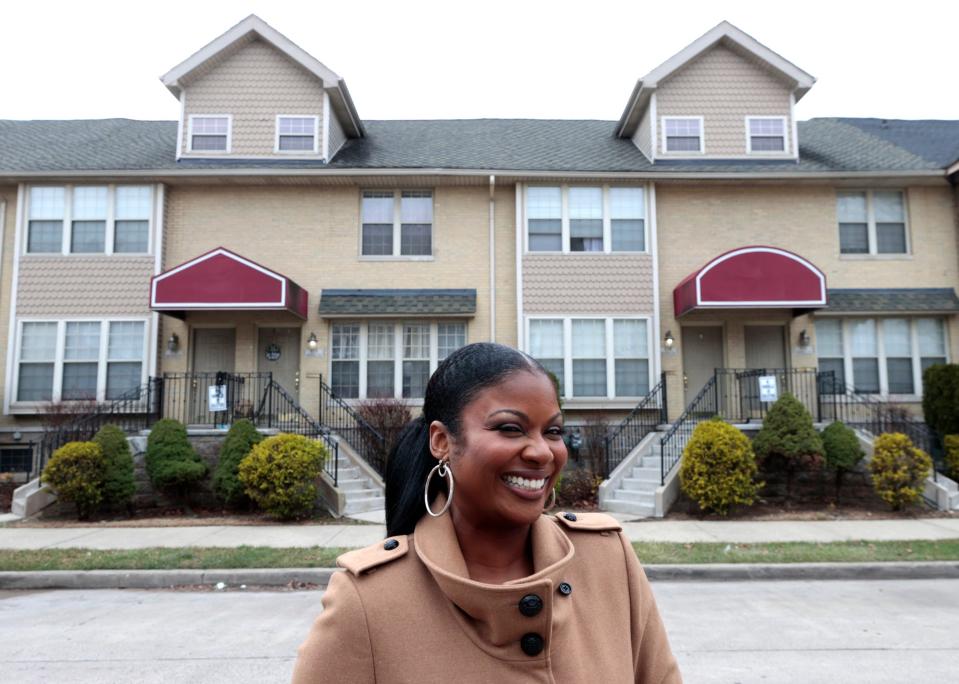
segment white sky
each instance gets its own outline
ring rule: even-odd
[[[418,0],[339,2],[156,0],[152,2],[91,0],[64,2],[6,1],[0,13],[0,64],[4,64],[0,119],[99,118],[176,119],[178,104],[157,78],[250,13],[259,16],[346,79],[361,117],[367,119],[516,117],[617,119],[637,79],[725,18],[819,80],[797,107],[797,116],[873,116],[891,118],[959,118],[959,74],[955,61],[959,4],[953,0],[912,0],[908,2],[829,0],[703,2],[699,0],[614,2],[610,0],[480,0],[475,2]]]

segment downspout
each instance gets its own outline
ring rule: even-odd
[[[489,286],[490,308],[489,316],[490,324],[489,338],[491,342],[496,342],[496,283],[495,234],[495,175],[489,175],[489,182]]]

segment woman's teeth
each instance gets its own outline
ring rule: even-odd
[[[502,479],[508,484],[516,487],[533,491],[538,490],[543,488],[546,482],[546,478],[536,479],[528,479],[515,476],[505,475]]]

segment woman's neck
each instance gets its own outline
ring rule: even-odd
[[[524,526],[516,528],[493,528],[472,522],[453,508],[450,512],[459,545],[471,579],[488,584],[499,584],[528,576],[533,573],[533,564],[531,544],[531,526]]]

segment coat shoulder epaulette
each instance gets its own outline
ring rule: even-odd
[[[555,519],[561,526],[578,531],[590,531],[594,532],[615,531],[620,531],[622,528],[619,522],[614,518],[604,513],[559,513],[555,515]]]
[[[407,535],[398,535],[361,549],[348,552],[337,558],[337,565],[358,576],[373,569],[404,557],[409,551],[409,544]]]

